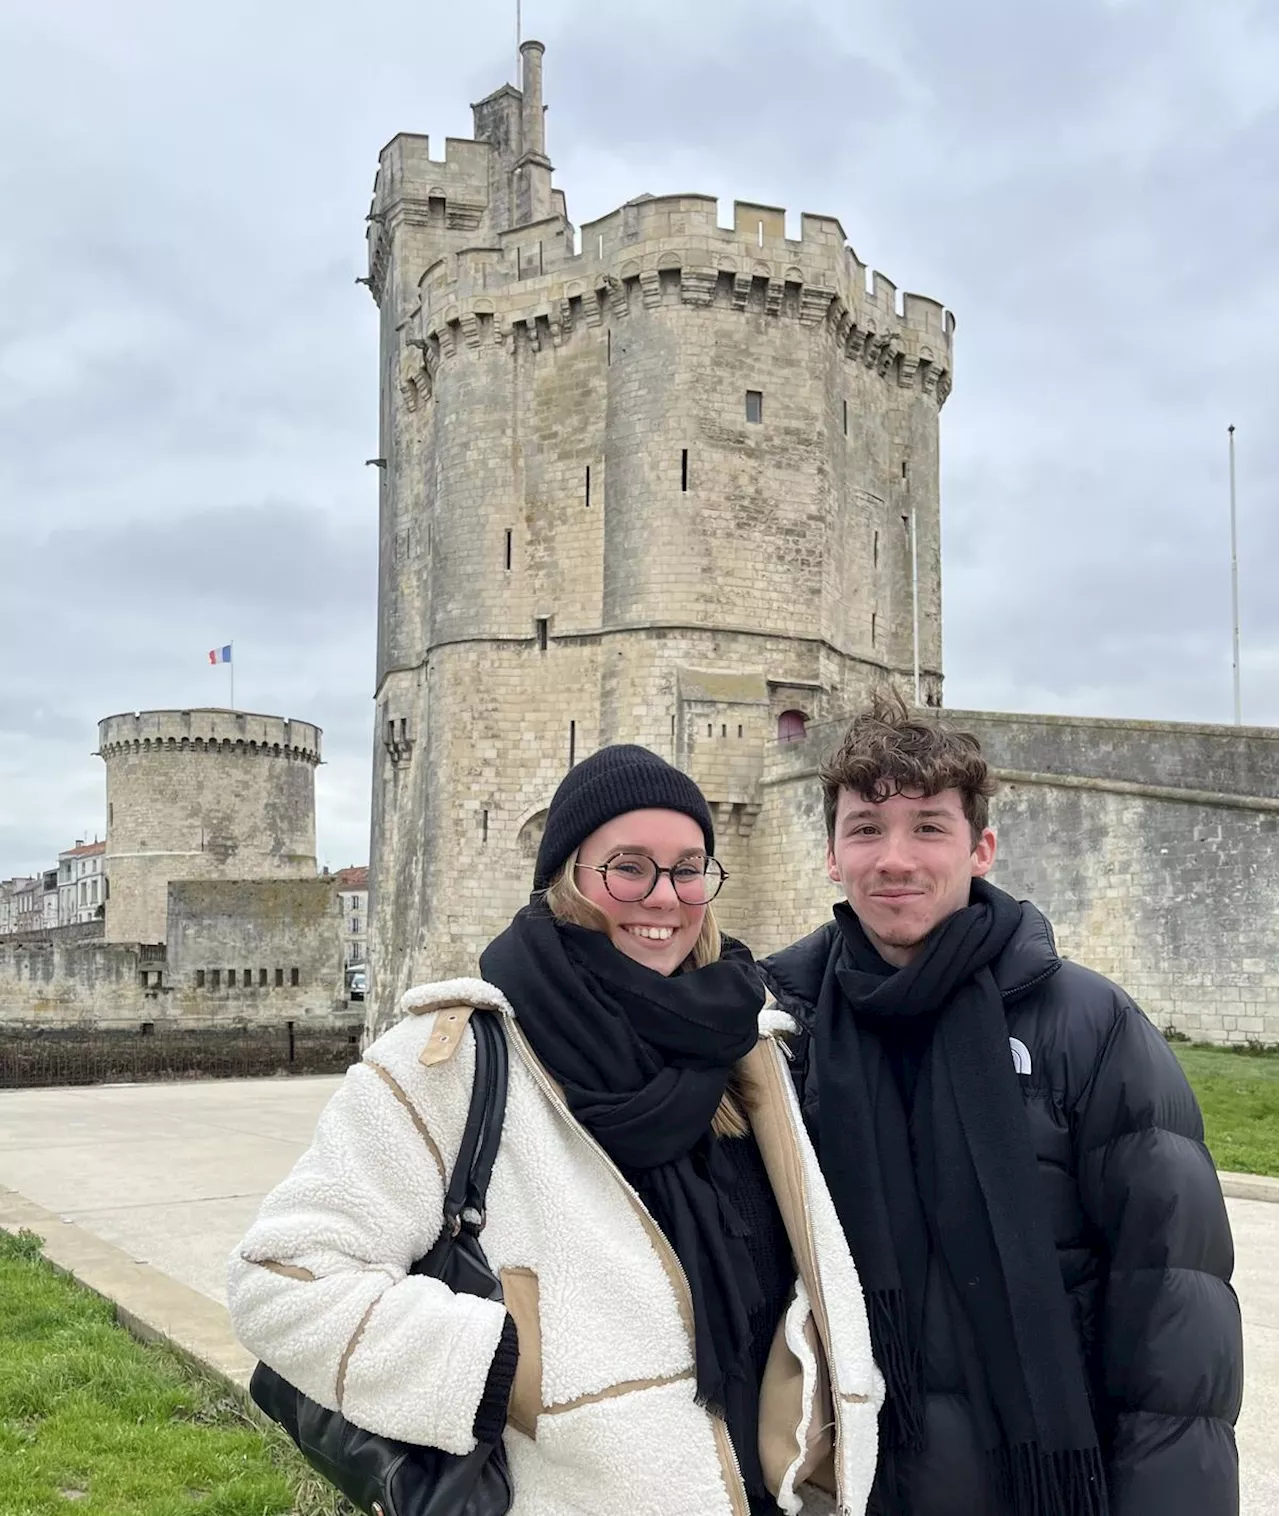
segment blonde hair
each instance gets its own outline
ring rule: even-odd
[[[608,933],[609,924],[607,916],[582,893],[576,882],[578,851],[576,847],[555,875],[545,893],[545,900],[555,918],[586,929]],[[736,1083],[732,1079],[712,1119],[711,1130],[718,1137],[744,1137],[750,1131]],[[688,959],[694,968],[700,968],[719,960],[722,949],[722,936],[715,917],[712,904],[707,903],[702,925]]]

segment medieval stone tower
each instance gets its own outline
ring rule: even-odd
[[[375,999],[384,1005],[415,976],[473,972],[477,951],[527,895],[544,809],[567,767],[606,743],[637,740],[676,761],[701,783],[717,811],[718,851],[731,877],[718,908],[725,927],[749,933],[769,902],[750,882],[789,864],[759,832],[776,742],[853,706],[872,684],[892,679],[930,705],[941,703],[938,412],[951,386],[952,319],[936,301],[897,290],[858,261],[836,219],[803,214],[798,238],[788,238],[780,208],[736,202],[732,228],[720,226],[713,197],[644,195],[575,233],[545,150],[541,43],[524,43],[522,92],[506,85],[474,107],[474,140],[449,139],[434,159],[426,136],[399,135],[382,151],[369,220],[369,282],[381,319],[380,593],[372,843]]]
[[[109,886],[104,931],[107,941],[155,943],[165,941],[168,887],[173,880],[244,880],[312,878],[316,873],[314,771],[320,760],[320,729],[309,723],[222,709],[125,713],[99,722],[99,754],[106,764],[107,838],[104,862]]]

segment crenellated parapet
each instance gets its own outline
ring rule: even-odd
[[[285,759],[314,767],[321,762],[321,730],[311,723],[284,718],[212,708],[183,711],[167,710],[124,713],[100,720],[98,755],[107,761],[126,754],[195,752]]]
[[[557,217],[503,230],[488,243],[452,248],[424,269],[418,281],[418,302],[402,323],[401,389],[411,405],[431,392],[435,367],[467,348],[522,343],[535,351],[571,340],[575,332],[662,307],[729,310],[830,329],[848,359],[905,388],[921,390],[942,405],[951,387],[954,317],[940,303],[925,296],[898,292],[894,284],[859,261],[835,218],[803,214],[799,238],[787,238],[782,209],[735,201],[733,227],[719,226],[714,196],[644,196],[583,227],[576,249],[567,223]]]
[[[381,151],[368,220],[369,287],[375,299],[381,302],[395,234],[403,227],[417,227],[441,234],[472,234],[481,228],[489,202],[490,143],[466,139],[446,138],[444,159],[432,159],[429,136],[400,133]]]

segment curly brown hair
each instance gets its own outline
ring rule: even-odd
[[[840,790],[847,789],[875,804],[906,790],[930,797],[950,789],[958,790],[975,847],[988,822],[988,802],[998,788],[975,736],[931,720],[916,720],[896,690],[875,690],[870,708],[854,717],[837,752],[820,767],[828,840],[833,841]]]

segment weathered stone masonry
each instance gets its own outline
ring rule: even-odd
[[[382,321],[381,560],[373,835],[375,993],[388,997],[418,974],[464,971],[500,919],[523,900],[541,814],[568,763],[608,741],[638,740],[676,759],[704,783],[721,813],[726,865],[733,871],[749,837],[763,755],[785,710],[818,720],[846,707],[886,676],[910,681],[913,664],[909,524],[914,511],[921,569],[921,660],[928,699],[940,700],[937,416],[950,385],[952,321],[939,304],[867,275],[832,218],[805,215],[793,241],[777,208],[737,203],[732,228],[718,227],[715,200],[701,196],[644,197],[581,229],[579,251],[541,139],[540,48],[525,44],[533,101],[506,87],[475,108],[476,141],[449,140],[437,161],[424,137],[398,136],[382,154],[370,220],[370,284]]]
[[[425,136],[399,135],[382,151],[369,218],[369,284],[380,318],[380,576],[371,864],[372,1026],[412,981],[474,971],[477,953],[525,898],[547,803],[568,766],[607,742],[638,741],[669,757],[699,780],[715,810],[719,854],[731,877],[717,908],[723,924],[763,953],[813,928],[830,910],[816,755],[875,684],[893,683],[929,710],[942,705],[937,417],[951,386],[954,320],[935,300],[899,292],[856,258],[834,218],[804,214],[792,240],[778,208],[737,201],[729,228],[705,195],[643,196],[575,231],[545,151],[541,43],[527,42],[522,91],[505,86],[473,107],[475,139],[449,139],[436,159]],[[1127,983],[1160,1020],[1218,1040],[1275,1039],[1274,733],[965,713],[1012,777],[999,803],[1002,881],[1033,895],[1055,916],[1067,950]]]

